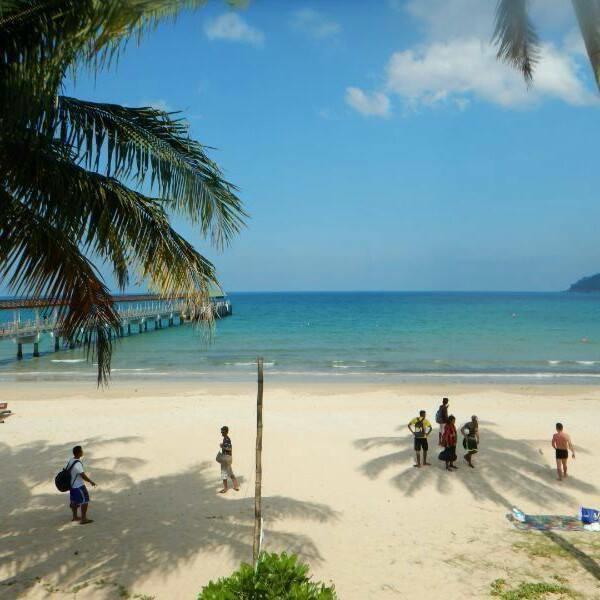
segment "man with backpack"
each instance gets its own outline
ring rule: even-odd
[[[439,445],[442,445],[442,438],[444,431],[445,426],[448,422],[449,404],[449,399],[445,397],[442,401],[442,403],[437,410],[435,420],[440,425],[439,436]]]
[[[69,497],[70,495],[70,506],[72,513],[72,521],[79,521],[81,525],[91,523],[94,521],[87,518],[87,514],[89,499],[89,494],[84,482],[89,482],[94,488],[97,484],[89,478],[84,471],[82,463],[83,452],[82,447],[78,445],[73,448],[73,457],[69,459],[64,471],[68,472],[70,476]],[[81,517],[78,516],[78,509],[81,508]]]
[[[419,416],[414,418],[409,422],[408,427],[414,437],[414,448],[416,456],[416,462],[415,467],[420,468],[421,466],[420,451],[423,451],[423,466],[431,464],[427,462],[428,442],[427,437],[432,430],[432,426],[426,418],[426,411],[421,409]]]

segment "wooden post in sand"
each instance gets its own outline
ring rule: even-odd
[[[263,357],[257,357],[258,377],[257,412],[256,456],[255,497],[255,521],[254,526],[253,557],[254,567],[256,567],[260,552],[262,521],[261,492],[262,476],[262,440],[263,424],[262,420],[263,404]]]

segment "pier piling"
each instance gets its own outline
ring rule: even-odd
[[[17,359],[21,360],[22,359],[23,359],[22,343],[18,343],[17,346]]]

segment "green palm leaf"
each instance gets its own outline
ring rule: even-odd
[[[507,63],[517,68],[523,75],[527,83],[531,83],[535,64],[538,60],[539,50],[539,41],[535,30],[529,18],[527,10],[527,0],[499,0],[497,4],[495,30],[493,36],[493,41],[497,46],[497,57]]]
[[[206,299],[209,286],[217,283],[214,267],[171,227],[162,200],[147,197],[125,186],[116,179],[86,170],[55,149],[64,147],[54,142],[48,145],[44,139],[31,136],[26,139],[5,143],[5,148],[14,159],[14,164],[6,181],[7,185],[26,207],[79,242],[83,252],[90,252],[120,269],[116,274],[121,280],[128,280],[130,269],[135,270],[139,278],[147,280],[151,287],[166,296],[192,296],[200,294]]]
[[[74,339],[83,331],[92,332],[95,341],[88,337],[85,347],[98,362],[98,382],[106,381],[110,368],[111,342],[108,330],[117,328],[120,319],[113,306],[110,293],[100,279],[95,268],[82,254],[77,244],[62,231],[37,215],[0,188],[0,274],[16,293],[25,293],[54,300],[60,299],[61,303],[56,305],[62,335]]]
[[[210,233],[214,241],[219,245],[229,242],[242,226],[244,213],[234,187],[223,179],[219,168],[206,154],[205,147],[189,138],[188,127],[184,121],[173,119],[169,113],[151,108],[128,108],[117,105],[93,103],[61,96],[58,100],[57,119],[61,142],[78,148],[87,167],[98,169],[103,165],[108,175],[135,181],[140,186],[148,181],[170,207],[189,216],[193,221],[199,223],[203,234]]]

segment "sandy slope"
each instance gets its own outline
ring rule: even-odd
[[[598,561],[576,534],[561,534],[565,544],[555,566],[513,548],[513,544],[552,543],[538,534],[526,535],[514,531],[505,520],[506,509],[515,504],[530,513],[574,514],[579,505],[600,505],[599,435],[600,390],[592,388],[467,387],[439,390],[432,386],[375,388],[363,385],[266,385],[264,446],[265,548],[296,551],[311,563],[315,577],[334,581],[342,599],[395,598],[487,598],[491,581],[499,577],[516,582],[534,577],[547,580],[554,573],[563,573],[569,585],[591,598],[600,597]],[[254,385],[148,385],[114,385],[108,393],[97,392],[87,385],[15,384],[1,391],[17,414],[0,427],[0,598],[43,598],[54,589],[59,597],[114,598],[124,590],[163,599],[193,598],[207,580],[227,573],[251,555],[253,508]],[[474,412],[480,416],[482,448],[474,471],[461,464],[459,472],[448,475],[432,452],[433,467],[413,469],[411,442],[404,425],[423,406],[432,418],[442,392],[451,395],[451,409],[461,423]],[[89,513],[96,523],[86,527],[71,525],[65,497],[54,490],[51,479],[75,443],[85,444],[87,470],[98,483]],[[243,481],[241,492],[217,495],[219,472],[213,457],[218,449],[220,424],[229,424],[234,445],[234,466]],[[555,482],[550,438],[557,419],[562,420],[580,450],[569,481]]]

